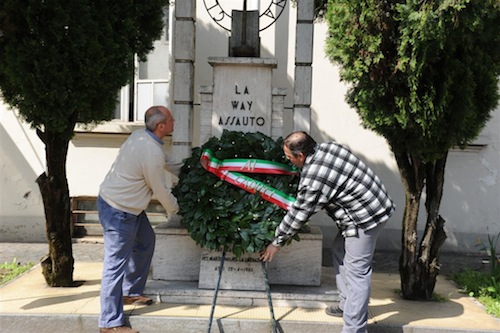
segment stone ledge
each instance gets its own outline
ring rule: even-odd
[[[331,267],[323,267],[322,281],[321,286],[303,286],[281,285],[273,285],[271,288],[273,306],[279,307],[325,308],[327,306],[337,304],[340,300],[334,281],[334,275]],[[202,304],[207,305],[212,304],[214,296],[214,289],[199,289],[197,282],[195,282],[148,280],[146,287],[145,294],[162,303],[185,304]],[[245,290],[219,290],[217,298],[217,305],[246,306],[268,306],[268,297],[266,291]]]
[[[208,256],[192,239],[186,229],[178,226],[171,226],[167,225],[156,226],[155,230],[157,239],[155,252],[152,264],[152,276],[153,280],[178,281],[201,281],[199,288],[215,288],[218,276],[217,270],[221,260],[202,260],[203,256]],[[322,235],[319,227],[312,226],[311,233],[300,234],[300,241],[293,241],[291,245],[286,246],[280,251],[272,262],[268,264],[268,273],[269,283],[279,285],[317,286],[321,284],[322,249]],[[261,265],[257,258],[258,254],[248,254],[255,257],[251,262],[243,262],[229,261],[225,263],[225,270],[221,279],[227,279],[230,272],[239,282],[233,281],[234,286],[229,282],[222,283],[224,289],[239,289],[264,290],[265,287]],[[243,279],[240,276],[253,272],[254,285],[245,287],[240,285],[241,280],[249,280],[248,276]],[[209,257],[220,258],[220,253],[215,253]]]

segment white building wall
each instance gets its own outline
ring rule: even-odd
[[[446,167],[444,193],[441,208],[442,217],[448,221],[446,229],[448,236],[446,245],[464,252],[474,252],[481,249],[481,244],[488,245],[488,235],[492,237],[500,232],[500,181],[498,172],[500,168],[500,109],[499,106],[475,143],[486,146],[463,150],[453,150],[449,153]]]
[[[492,235],[500,232],[500,187],[498,183],[498,170],[500,166],[500,106],[493,114],[479,141],[485,144],[483,148],[467,151],[451,151],[448,158],[441,214],[447,221],[445,226],[448,236],[444,251],[478,252],[477,240],[487,241],[488,234]],[[327,31],[325,23],[316,23],[314,27],[314,49],[311,115],[311,134],[318,141],[334,140],[347,145],[370,165],[383,180],[397,205],[397,211],[389,222],[378,246],[384,249],[400,248],[401,223],[404,206],[404,194],[397,167],[392,154],[384,139],[361,127],[357,113],[348,106],[344,98],[347,88],[339,79],[337,68],[326,59],[323,44]],[[45,241],[45,228],[41,198],[35,179],[44,170],[45,158],[43,145],[28,125],[21,123],[5,105],[0,105],[0,137],[1,141],[0,158],[0,241]],[[142,125],[119,124],[115,123],[95,130],[101,134],[78,133],[70,144],[67,167],[70,195],[97,195],[99,185],[114,160],[120,146],[130,132]],[[261,57],[276,57],[279,66],[273,72],[273,87],[286,89],[284,119],[285,135],[293,130],[293,94],[296,8],[289,5],[275,25],[261,33]],[[228,55],[228,32],[215,25],[207,14],[202,1],[197,0],[195,79],[194,86],[193,145],[199,145],[199,114],[200,96],[198,92],[199,87],[213,84],[212,68],[207,61],[208,57]],[[324,234],[324,246],[328,247],[336,230],[331,220],[319,213],[313,220],[313,224],[321,226]],[[423,229],[425,215],[422,209],[420,228]]]
[[[0,241],[39,241],[45,239],[45,224],[42,199],[36,180],[45,168],[45,161],[44,146],[30,127],[19,119],[14,112],[0,102]]]

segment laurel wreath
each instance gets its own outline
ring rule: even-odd
[[[289,163],[285,157],[282,150],[283,139],[275,140],[259,132],[249,133],[224,130],[220,138],[213,137],[201,147],[192,148],[192,156],[184,160],[178,184],[173,188],[173,193],[178,199],[181,222],[188,230],[193,240],[200,246],[207,249],[218,251],[229,251],[239,258],[244,253],[253,253],[258,252],[274,239],[275,229],[287,211],[263,199],[257,194],[253,194],[226,182],[205,170],[200,163],[201,154],[206,149],[210,149],[217,159],[245,158],[262,159],[285,164]],[[298,183],[298,176],[259,174],[252,174],[251,177],[291,196],[295,195]]]

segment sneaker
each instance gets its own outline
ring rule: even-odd
[[[142,296],[124,296],[123,299],[123,303],[126,305],[132,305],[130,304],[137,305],[149,305],[153,304],[153,300],[150,298],[140,295]]]
[[[125,326],[120,326],[118,327],[104,328],[100,328],[99,331],[101,333],[139,333],[139,332],[129,327]]]
[[[338,317],[342,317],[343,315],[343,310],[341,309],[337,306],[330,306],[326,308],[325,309],[325,313],[328,315]]]

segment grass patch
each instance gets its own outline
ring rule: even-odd
[[[449,300],[449,296],[444,296],[435,292],[433,292],[432,296],[432,300],[436,302],[442,302],[440,303],[448,302]]]
[[[0,265],[0,286],[12,280],[18,276],[32,268],[34,264],[30,262],[26,264],[22,265],[17,262],[17,258],[13,258],[15,259],[11,262],[6,262]]]
[[[454,275],[453,280],[461,287],[460,292],[461,292],[477,299],[482,304],[485,306],[486,312],[500,319],[500,276],[493,276],[488,273],[476,271],[469,269]]]
[[[496,248],[500,239],[500,232],[495,237],[488,236],[488,243],[486,244],[480,243],[481,247],[489,257],[490,272],[481,272],[468,269],[453,276],[453,280],[460,286],[461,292],[467,294],[472,297],[476,298],[479,302],[485,306],[486,312],[500,319],[500,256],[498,256]]]

